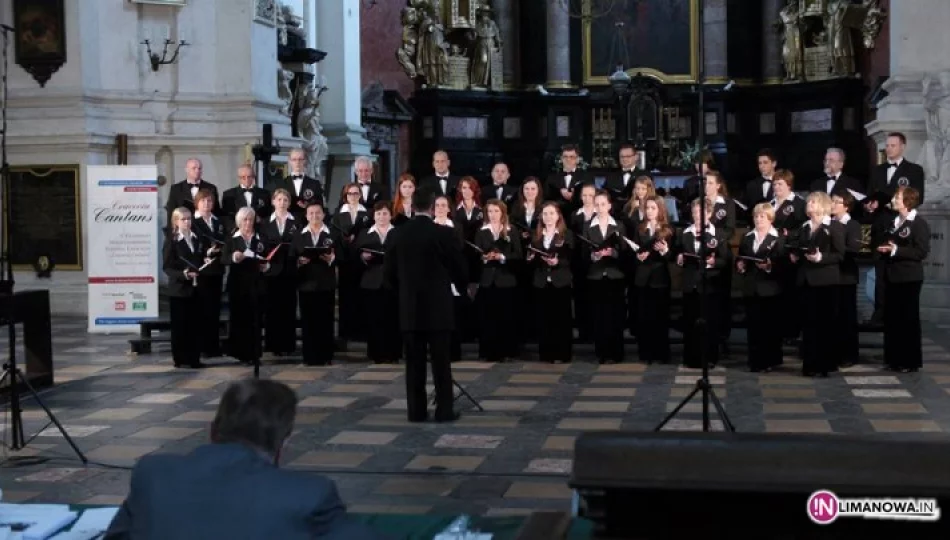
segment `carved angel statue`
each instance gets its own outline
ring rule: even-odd
[[[294,99],[294,95],[291,87],[291,83],[296,75],[293,71],[281,68],[278,68],[278,98],[282,101],[283,105],[280,110],[281,114],[288,116],[292,115],[292,108]]]
[[[302,146],[308,157],[308,169],[305,174],[314,178],[321,178],[320,169],[322,163],[329,154],[327,140],[322,131],[319,108],[320,96],[328,89],[322,82],[319,87],[308,85],[299,87],[298,97],[300,105],[297,117],[297,127],[300,136],[304,141]]]
[[[801,20],[797,2],[791,0],[780,12],[780,18],[783,31],[783,47],[782,52],[787,81],[801,80],[804,78],[803,46],[801,35]]]
[[[411,6],[407,6],[402,9],[401,15],[402,29],[402,44],[396,53],[397,59],[400,64],[411,79],[415,79],[418,74],[418,70],[415,64],[419,36],[418,33],[419,13],[417,9]]]
[[[491,8],[483,5],[478,8],[479,19],[475,29],[475,37],[470,72],[470,86],[477,88],[486,88],[491,86],[491,82],[498,77],[502,77],[502,73],[493,73],[492,68],[492,58],[502,46],[502,42],[500,32],[496,24],[491,17]]]

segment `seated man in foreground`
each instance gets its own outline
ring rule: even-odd
[[[105,539],[207,540],[216,539],[331,539],[364,540],[379,538],[376,534],[347,518],[345,508],[332,481],[319,475],[281,470],[277,466],[282,448],[293,430],[297,401],[294,391],[284,384],[266,380],[245,380],[232,384],[222,396],[211,430],[212,443],[200,447],[186,455],[149,455],[140,459],[133,470],[129,495],[110,526]]]

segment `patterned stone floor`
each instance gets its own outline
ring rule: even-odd
[[[536,509],[567,509],[571,498],[565,482],[571,466],[573,439],[585,430],[651,430],[694,385],[698,372],[675,366],[637,364],[632,347],[629,364],[598,366],[583,349],[574,365],[547,365],[531,361],[497,365],[468,360],[454,365],[455,376],[484,406],[487,412],[477,413],[462,399],[463,419],[455,424],[410,424],[405,421],[403,368],[367,364],[356,349],[329,369],[268,363],[261,374],[295,386],[302,401],[297,427],[286,453],[285,466],[333,476],[352,510],[364,512],[514,514]],[[93,465],[83,466],[34,402],[26,403],[26,434],[41,432],[21,454],[50,458],[44,464],[0,468],[0,482],[5,500],[110,504],[120,502],[127,493],[130,467],[138,457],[153,452],[185,452],[205,442],[219,394],[230,381],[250,375],[250,370],[224,360],[202,371],[174,370],[166,349],[157,348],[155,355],[128,356],[127,336],[88,336],[82,319],[58,319],[53,322],[57,385],[41,394]],[[749,374],[738,357],[715,370],[711,379],[739,431],[873,434],[880,437],[947,438],[950,428],[950,327],[925,327],[925,371],[900,376],[880,370],[880,349],[863,349],[865,363],[823,380],[799,377],[800,364],[790,353],[782,370],[768,374]],[[670,424],[670,429],[695,430],[701,426],[698,401]],[[8,409],[0,408],[0,440],[9,444]],[[879,336],[864,336],[862,342],[879,343]],[[0,460],[15,454],[4,450]]]

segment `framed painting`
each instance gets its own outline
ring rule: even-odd
[[[64,0],[13,0],[15,36],[15,62],[26,70],[43,88],[51,77],[66,61],[67,50],[65,28]]]
[[[29,270],[39,258],[53,261],[57,270],[83,270],[82,256],[79,165],[31,165],[11,167],[8,187],[10,198],[7,237],[11,262],[17,270]]]

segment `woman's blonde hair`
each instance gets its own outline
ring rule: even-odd
[[[770,222],[774,222],[775,216],[775,211],[773,207],[770,203],[758,203],[753,209],[753,216],[760,214],[765,215]]]
[[[172,233],[176,235],[179,231],[179,222],[182,217],[186,215],[192,218],[193,214],[189,209],[185,207],[177,207],[172,213],[171,217]]]
[[[806,202],[814,202],[818,207],[822,216],[829,216],[831,212],[832,204],[831,196],[824,192],[819,191],[810,193],[807,197]]]

